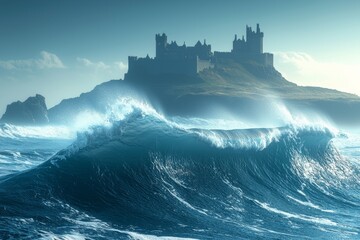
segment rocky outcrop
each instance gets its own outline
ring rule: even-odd
[[[45,124],[49,123],[47,107],[45,102],[45,98],[41,95],[37,94],[33,97],[29,97],[26,101],[22,102],[20,101],[14,102],[8,105],[5,113],[2,117],[0,121],[2,122],[19,125],[38,125]]]

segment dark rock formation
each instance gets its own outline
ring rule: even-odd
[[[45,98],[41,95],[37,94],[33,97],[29,97],[26,101],[22,102],[18,101],[12,103],[7,106],[5,114],[2,117],[0,121],[2,122],[14,124],[19,125],[38,125],[45,124],[49,123],[47,108],[45,101]]]

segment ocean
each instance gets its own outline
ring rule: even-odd
[[[146,104],[124,102],[119,109],[105,116],[96,116],[97,122],[78,127],[62,126],[23,127],[6,124],[0,125],[0,239],[360,239],[360,134],[353,131],[342,131],[327,124],[293,121],[280,126],[248,127],[240,122],[232,122],[222,119],[171,118],[160,114]]]

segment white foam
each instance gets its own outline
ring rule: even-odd
[[[79,114],[74,126],[73,131],[79,131],[91,133],[94,126],[101,126],[109,128],[116,122],[122,121],[135,111],[145,116],[150,116],[171,127],[186,131],[191,134],[196,134],[201,138],[219,148],[239,148],[263,150],[270,144],[279,140],[280,137],[285,134],[291,134],[296,135],[301,130],[318,131],[331,132],[325,123],[313,124],[309,121],[295,120],[295,117],[290,114],[285,107],[279,107],[279,111],[284,113],[291,121],[286,121],[292,124],[285,128],[251,129],[231,130],[213,130],[214,129],[229,129],[229,126],[243,128],[244,124],[237,120],[229,124],[229,120],[213,120],[197,119],[185,120],[181,118],[172,118],[173,122],[157,112],[151,105],[146,102],[137,100],[130,97],[123,97],[117,99],[114,103],[108,106],[106,112],[102,114],[90,111],[85,111]],[[200,129],[189,129],[194,124],[200,125]],[[212,130],[206,129],[211,126]],[[205,122],[207,124],[201,124]]]
[[[195,189],[190,187],[186,183],[183,179],[188,176],[192,174],[187,167],[186,167],[182,164],[178,164],[178,159],[174,159],[170,156],[166,156],[166,161],[162,161],[163,156],[162,156],[158,153],[150,153],[150,157],[154,160],[154,165],[160,173],[166,173],[169,178],[178,185],[184,188],[195,191]]]
[[[166,240],[197,240],[194,238],[185,238],[177,237],[167,236],[163,236],[149,235],[137,233],[135,232],[125,231],[123,232],[127,234],[134,240],[155,240],[159,239]]]
[[[276,128],[272,129],[260,129],[242,130],[229,132],[225,131],[205,130],[194,130],[194,132],[204,139],[208,141],[215,146],[219,148],[228,148],[226,147],[235,148],[250,149],[254,148],[255,149],[262,150],[266,148],[270,143],[278,141],[282,133],[280,129]]]
[[[301,214],[297,214],[291,213],[277,209],[277,208],[270,207],[269,204],[260,202],[261,201],[255,200],[254,201],[255,203],[264,209],[270,212],[272,212],[283,216],[286,218],[292,218],[301,220],[318,224],[333,226],[337,226],[337,223],[325,218],[319,218],[305,215]]]
[[[16,126],[8,124],[0,125],[0,137],[16,139],[17,138],[26,138],[49,139],[71,139],[75,138],[75,133],[68,128],[64,126]]]
[[[327,195],[331,195],[325,188],[332,186],[338,188],[343,186],[354,180],[359,182],[358,176],[354,173],[354,169],[352,165],[345,159],[335,151],[332,154],[331,158],[325,159],[321,161],[304,156],[300,153],[294,153],[293,156],[292,166],[294,173],[300,177],[309,181],[324,191]]]
[[[244,129],[255,128],[256,126],[252,124],[246,123],[242,121],[238,120],[230,119],[217,119],[213,118],[211,119],[195,118],[191,118],[176,117],[169,119],[173,122],[177,123],[178,126],[184,129],[189,129],[198,128],[210,130],[218,129],[219,130],[223,130]]]
[[[312,208],[317,209],[321,211],[331,213],[335,213],[335,211],[333,210],[322,209],[320,206],[316,205],[309,201],[302,201],[295,198],[291,196],[287,195],[287,197],[296,202],[304,206],[307,206]]]
[[[184,238],[172,236],[162,236],[156,235],[142,234],[137,232],[124,230],[120,230],[112,227],[105,222],[99,220],[86,214],[80,214],[82,215],[80,219],[74,219],[66,217],[62,218],[68,221],[84,228],[102,232],[106,231],[118,233],[128,235],[131,239],[136,240],[151,240],[155,239],[172,240],[197,240],[194,238]],[[77,234],[73,232],[73,233],[61,235],[57,235],[55,239],[68,240],[75,240],[90,239],[87,237],[82,236],[84,235]],[[69,238],[63,238],[67,236]],[[49,236],[54,236],[53,234]],[[54,239],[53,237],[49,239]]]
[[[202,214],[207,215],[206,210],[202,209],[204,210],[197,209],[197,208],[193,206],[184,199],[179,196],[177,192],[173,188],[171,184],[162,179],[163,181],[163,183],[173,189],[168,189],[170,188],[164,186],[165,189],[176,199],[181,203],[190,209],[191,209],[197,212]]]
[[[87,237],[79,233],[75,233],[75,232],[67,234],[56,234],[49,232],[43,232],[41,237],[40,240],[84,240],[88,239]]]

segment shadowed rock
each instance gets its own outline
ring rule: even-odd
[[[25,102],[18,101],[12,103],[7,106],[5,114],[1,117],[1,122],[9,123],[19,125],[38,125],[45,124],[49,123],[47,107],[45,102],[45,98],[41,95],[37,94],[33,97],[29,97]]]

